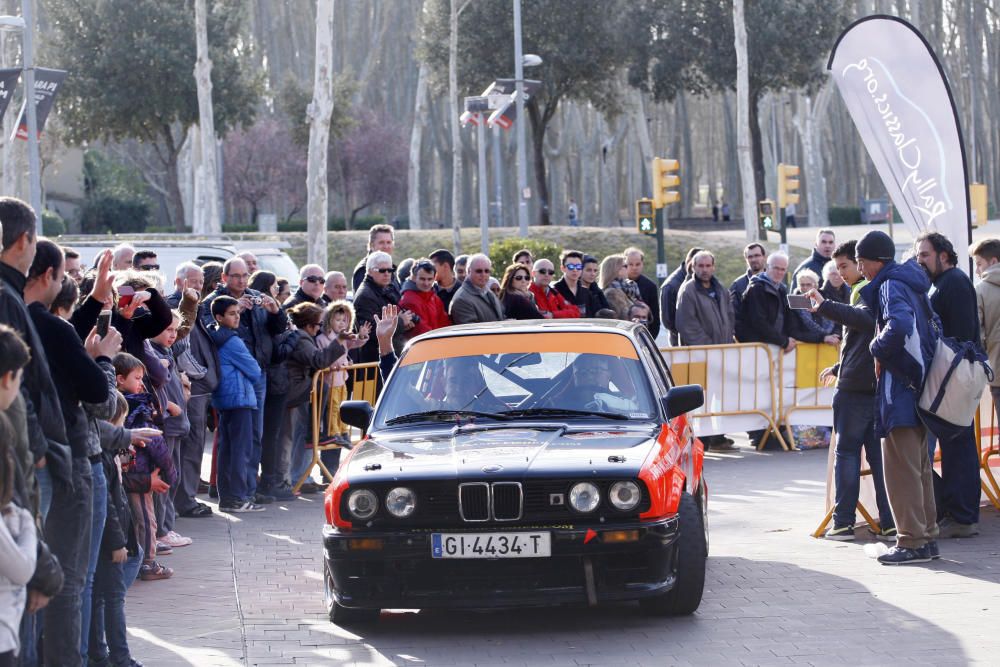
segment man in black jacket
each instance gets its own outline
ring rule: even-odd
[[[353,271],[352,286],[354,292],[358,291],[367,274],[367,261],[370,255],[375,252],[383,252],[391,256],[394,250],[394,230],[392,226],[387,224],[379,224],[370,227],[366,255],[358,263]],[[391,281],[399,289],[399,283],[394,273]]]
[[[941,475],[934,474],[935,491],[941,537],[971,537],[978,534],[979,502],[981,494],[978,449],[974,426],[970,425],[955,436],[935,443],[934,438],[929,437],[929,449],[932,462],[935,445],[939,443],[941,452]],[[958,259],[950,240],[938,232],[929,232],[919,235],[915,242],[916,259],[931,278],[932,284],[929,294],[931,305],[941,321],[943,335],[964,342],[980,343],[980,334],[977,297],[972,281],[957,265]]]
[[[875,435],[875,390],[876,382],[873,359],[869,349],[874,333],[875,319],[865,302],[859,298],[858,292],[867,282],[858,268],[855,253],[856,241],[847,241],[834,251],[833,257],[841,276],[851,288],[851,303],[845,304],[825,299],[818,289],[808,293],[816,306],[811,310],[844,327],[844,337],[838,364],[821,372],[821,380],[827,383],[836,378],[836,390],[833,400],[834,428],[836,435],[835,465],[834,469],[835,497],[834,524],[825,534],[828,539],[844,541],[853,539],[857,504],[860,491],[861,452],[862,446],[872,474],[881,531],[878,537],[894,541],[896,532],[885,488],[880,440]]]
[[[625,250],[623,254],[627,264],[627,277],[637,283],[642,301],[650,307],[650,320],[647,328],[655,341],[660,329],[660,308],[658,295],[659,291],[655,282],[643,275],[644,261],[644,254],[639,248],[631,247]]]
[[[272,297],[248,288],[249,271],[243,259],[236,257],[225,261],[222,277],[223,284],[205,299],[200,306],[199,319],[208,331],[215,328],[215,320],[211,311],[211,303],[221,295],[231,296],[240,303],[240,321],[236,333],[243,341],[263,372],[261,378],[255,386],[257,405],[253,415],[253,445],[251,453],[250,467],[254,474],[248,474],[249,495],[258,503],[271,502],[274,498],[257,492],[257,478],[256,471],[261,461],[263,432],[264,403],[267,391],[267,370],[275,362],[274,351],[279,338],[289,327],[286,314]]]
[[[735,280],[729,287],[735,318],[734,322],[736,330],[739,331],[743,296],[748,286],[751,278],[765,269],[767,253],[763,245],[757,242],[753,242],[744,247],[743,254],[747,267],[746,273]]]
[[[681,287],[692,275],[691,264],[695,255],[704,249],[698,247],[692,247],[687,253],[683,262],[665,279],[660,288],[659,297],[659,307],[663,323],[668,332],[670,346],[676,346],[680,344],[675,320],[678,295]]]
[[[322,301],[326,279],[323,268],[316,264],[307,264],[300,269],[299,285],[295,293],[286,300],[282,305],[283,310],[287,311],[300,303],[312,303],[322,305]]]
[[[119,339],[109,336],[102,339],[92,330],[84,346],[72,325],[49,312],[49,307],[61,288],[63,277],[63,254],[59,245],[40,238],[28,274],[24,293],[30,315],[39,335],[53,375],[71,451],[74,482],[72,491],[60,486],[54,490],[52,507],[45,522],[46,537],[64,572],[64,586],[46,608],[45,657],[54,664],[69,664],[79,660],[82,619],[89,619],[89,608],[84,614],[83,603],[89,603],[86,586],[92,554],[91,543],[95,499],[93,493],[93,467],[101,462],[88,460],[88,423],[81,402],[102,403],[108,399],[108,380],[96,360],[109,361],[118,350]],[[106,498],[100,498],[99,502],[106,503]]]
[[[784,279],[787,272],[788,258],[784,253],[776,252],[767,257],[767,270],[752,277],[742,303],[741,329],[737,331],[737,338],[742,342],[760,342],[776,345],[787,353],[794,349],[797,341],[787,335],[788,323],[787,289],[784,283]]]
[[[811,270],[821,278],[819,289],[823,288],[822,279],[824,266],[830,259],[835,248],[836,244],[835,235],[832,229],[824,228],[817,231],[814,243],[814,248],[810,257],[803,261],[795,270],[792,277],[792,284],[796,285],[798,274],[805,269]]]
[[[401,295],[393,280],[394,270],[391,256],[385,252],[375,251],[368,256],[367,265],[367,273],[354,297],[355,323],[357,328],[369,321],[373,329],[377,323],[374,316],[382,311],[383,306],[398,305]],[[379,361],[378,341],[371,336],[367,343],[356,351],[358,361],[362,363]],[[399,313],[400,324],[396,339],[396,345],[401,346],[406,340],[399,335],[404,331],[412,328],[412,313],[402,309]]]

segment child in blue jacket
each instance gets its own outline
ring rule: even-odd
[[[217,482],[221,511],[242,512],[264,511],[264,507],[254,504],[249,490],[253,488],[250,475],[256,476],[257,472],[250,464],[253,441],[253,413],[257,405],[254,387],[261,377],[261,368],[236,332],[240,322],[240,305],[236,299],[222,295],[211,301],[211,313],[218,326],[209,333],[218,350],[219,366],[219,383],[213,393],[212,404],[219,414],[219,437]]]

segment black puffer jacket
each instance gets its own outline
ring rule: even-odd
[[[752,277],[743,299],[742,310],[737,337],[740,342],[760,342],[777,345],[783,348],[788,346],[786,289],[784,285],[774,283],[765,272]]]
[[[401,295],[398,289],[391,283],[385,287],[378,286],[370,276],[366,275],[354,297],[355,320],[358,327],[367,322],[371,324],[373,333],[375,329],[374,315],[378,314],[381,318],[382,308],[387,305],[398,305]],[[357,361],[362,363],[379,361],[378,343],[375,336],[371,335],[365,345],[355,351]],[[394,338],[394,348],[396,339],[403,331],[400,325]]]
[[[820,305],[818,313],[828,319],[843,326],[844,337],[840,353],[840,359],[835,369],[837,377],[837,387],[841,389],[874,395],[876,384],[873,358],[868,348],[874,335],[875,319],[867,305],[861,300],[853,306],[827,299]]]

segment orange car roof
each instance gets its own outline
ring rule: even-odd
[[[566,353],[586,353],[634,359],[639,359],[633,342],[626,336],[618,333],[566,331],[556,332],[489,334],[433,338],[417,341],[408,349],[399,363],[404,366],[428,361],[460,357],[507,353],[549,352]]]

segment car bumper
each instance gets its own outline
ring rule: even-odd
[[[676,517],[661,521],[593,528],[596,534],[588,539],[588,528],[550,527],[508,527],[505,531],[477,529],[469,532],[493,532],[545,530],[551,533],[551,557],[508,559],[436,559],[431,557],[431,534],[435,532],[462,532],[455,529],[347,533],[328,525],[323,528],[327,592],[342,606],[356,608],[496,607],[635,600],[668,592],[674,585],[678,525]],[[638,531],[637,541],[610,543],[603,537],[609,531]],[[380,541],[381,548],[358,550],[359,539]]]

